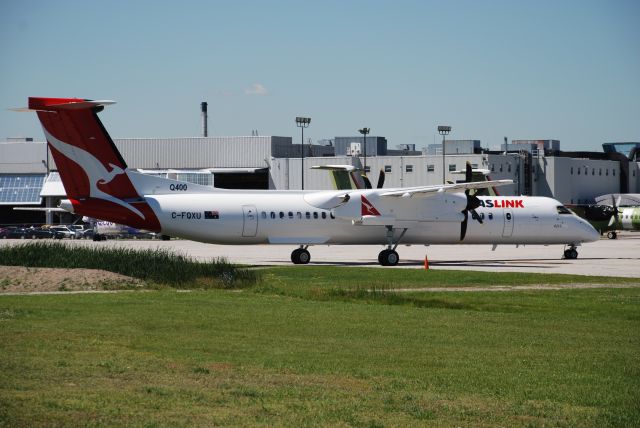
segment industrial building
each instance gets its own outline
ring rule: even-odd
[[[454,171],[463,170],[467,161],[477,168],[489,170],[491,179],[512,179],[514,184],[500,188],[501,194],[515,194],[553,197],[567,204],[593,203],[598,195],[612,193],[640,193],[640,143],[605,143],[603,152],[561,152],[559,140],[515,140],[503,145],[501,152],[482,149],[480,140],[446,140],[444,157],[441,144],[430,145],[422,152],[409,145],[389,150],[386,137],[366,136],[366,158],[363,136],[344,137],[322,140],[324,144],[293,144],[291,137],[265,136],[156,138],[114,139],[115,143],[130,168],[181,180],[224,188],[297,190],[301,188],[303,173],[305,189],[331,189],[334,184],[328,172],[310,168],[317,165],[336,164],[355,164],[355,156],[365,165],[372,183],[377,183],[379,171],[384,170],[386,178],[384,188],[438,184],[463,178]],[[53,217],[41,211],[14,211],[13,207],[55,207],[65,195],[55,165],[45,143],[26,139],[13,139],[0,143],[0,224],[71,222],[71,216]]]

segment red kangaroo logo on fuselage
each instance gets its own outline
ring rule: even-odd
[[[361,195],[361,215],[363,216],[367,215],[374,216],[381,216],[380,212],[376,209],[370,201],[368,201],[364,195]]]

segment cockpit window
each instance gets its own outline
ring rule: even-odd
[[[573,214],[569,209],[564,206],[560,205],[562,206],[557,206],[557,210],[558,214]]]

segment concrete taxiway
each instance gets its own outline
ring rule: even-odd
[[[504,272],[527,272],[629,277],[640,278],[640,233],[620,233],[617,240],[602,239],[597,242],[586,244],[578,248],[580,258],[573,260],[562,260],[564,246],[521,246],[517,248],[513,245],[498,246],[493,252],[490,245],[399,246],[397,250],[401,260],[396,268],[424,269],[425,255],[428,259],[430,269],[447,269]],[[201,260],[223,257],[232,262],[249,265],[291,265],[290,254],[295,246],[234,246],[205,244],[184,240],[161,241],[157,240],[111,240],[103,242],[65,240],[65,244],[104,247],[151,248],[166,249]],[[328,265],[354,267],[378,267],[377,258],[382,246],[311,246],[311,265]],[[18,240],[0,240],[0,245],[12,245],[26,242]]]

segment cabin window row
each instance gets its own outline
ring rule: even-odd
[[[273,219],[286,219],[284,218],[293,219],[325,219],[329,218],[331,219],[335,219],[335,215],[331,212],[328,213],[324,211],[322,212],[302,212],[298,211],[294,213],[295,212],[290,211],[286,213],[282,211],[278,212],[272,211],[269,214],[265,211],[261,211],[261,218],[264,219],[270,218]]]
[[[581,175],[582,173],[583,168],[578,166],[577,170],[576,175]],[[589,169],[588,167],[584,167],[584,175],[589,175]],[[603,175],[603,170],[602,168],[598,168],[598,175],[601,176]],[[592,168],[591,171],[591,175],[595,176],[596,174],[596,168]],[[570,174],[574,176],[574,167],[570,167]],[[605,176],[609,176],[609,170],[607,167],[605,170]],[[612,176],[616,176],[616,170],[612,168]]]
[[[482,213],[478,214],[474,212],[472,212],[472,218],[476,220],[478,219],[478,217],[483,220],[485,219],[485,213]],[[488,213],[487,217],[489,220],[493,220],[494,216],[493,217],[493,213]],[[507,214],[510,216],[510,215],[508,212]]]

